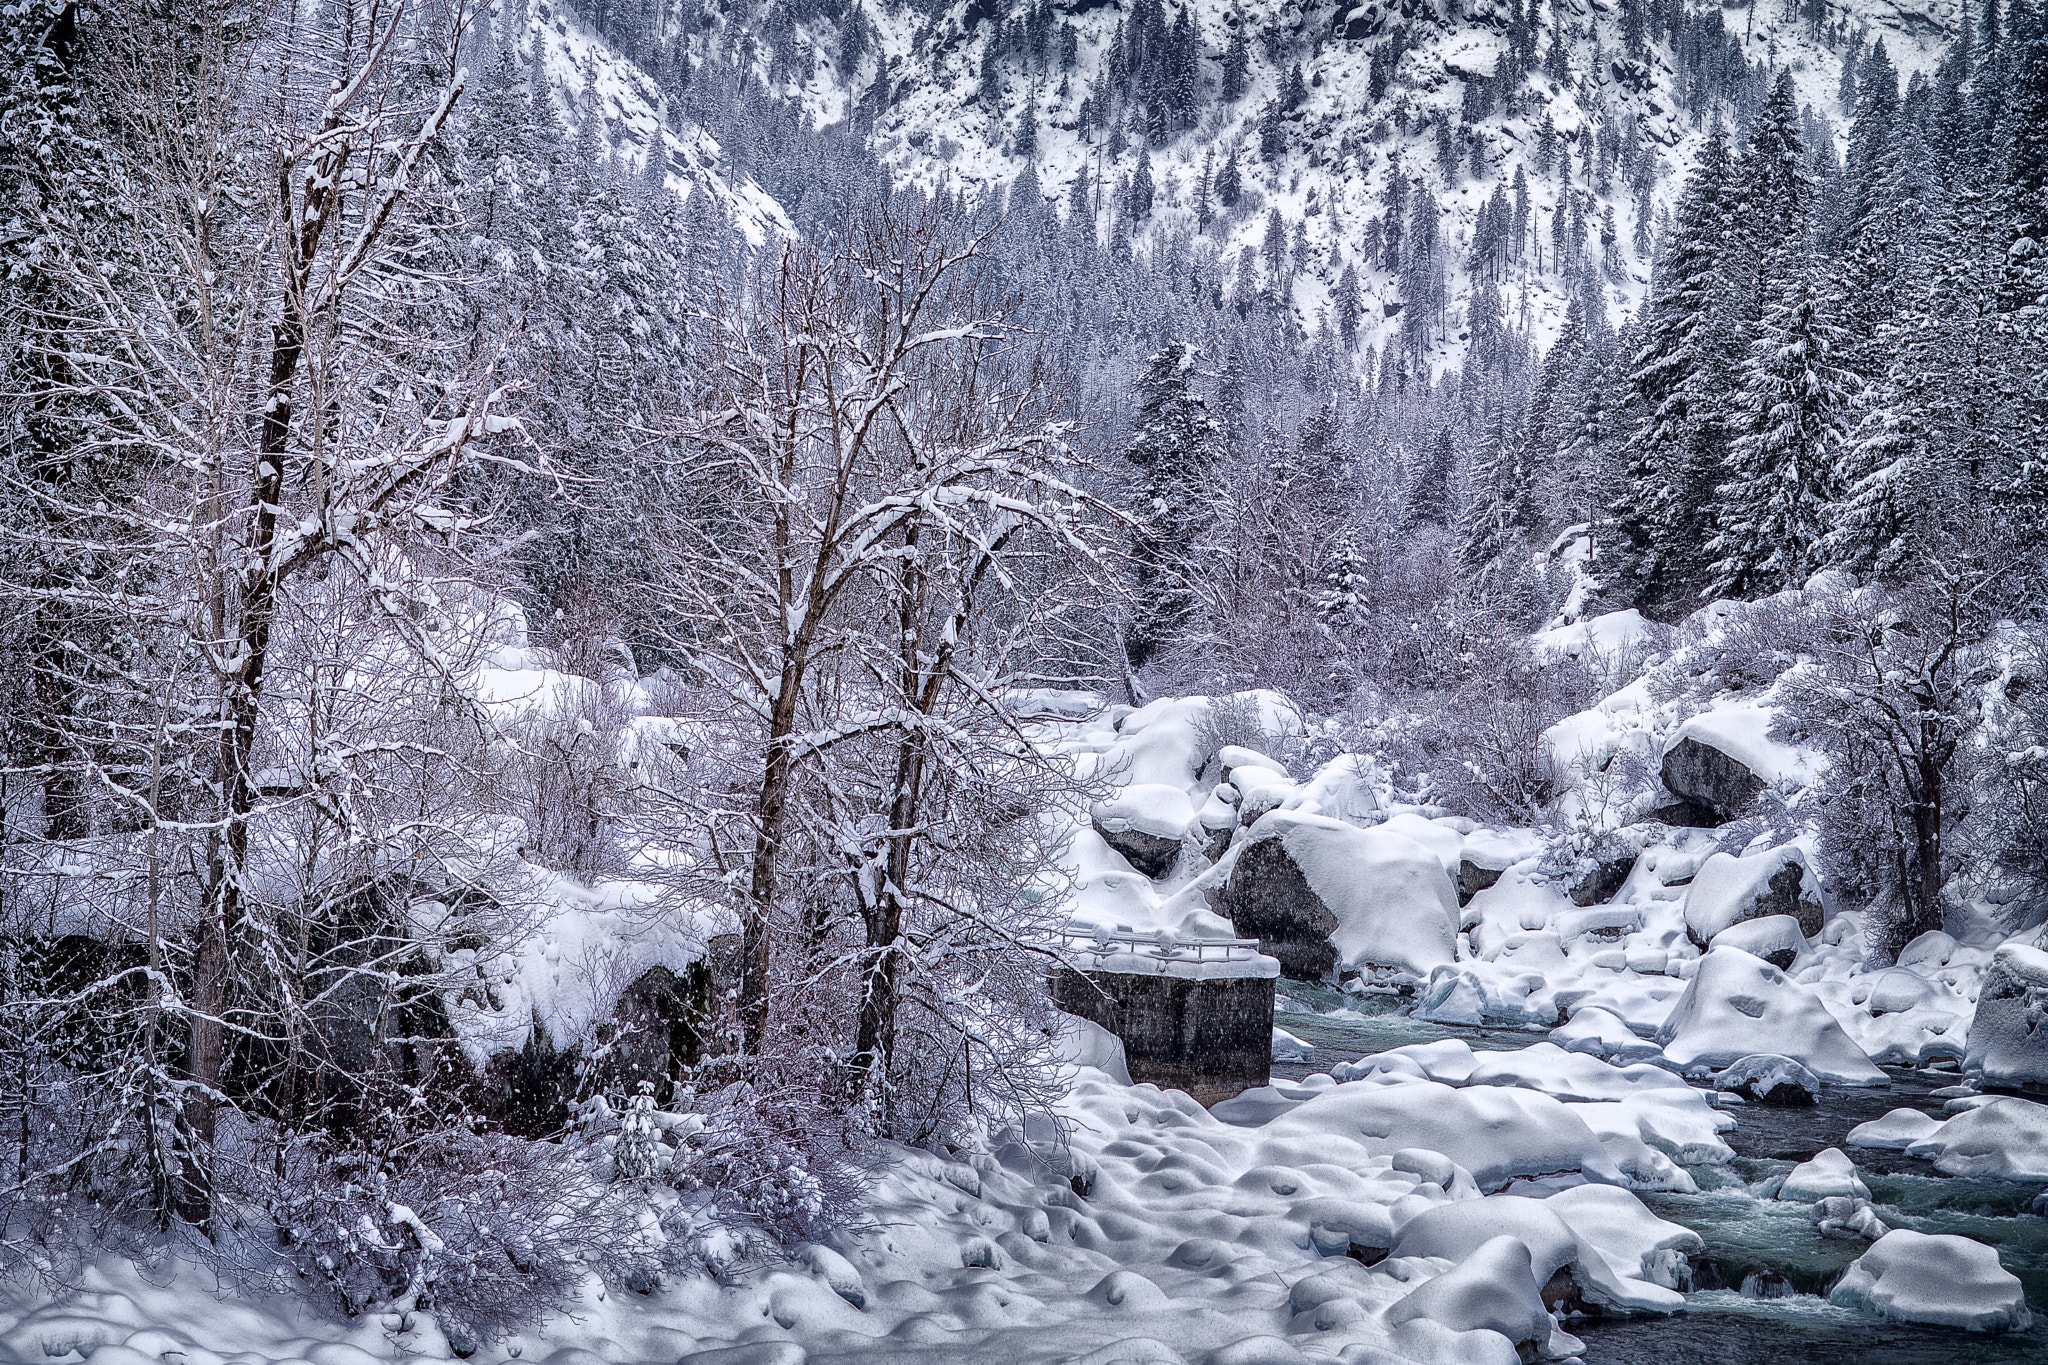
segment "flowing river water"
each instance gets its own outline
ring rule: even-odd
[[[1941,1176],[1930,1164],[1898,1153],[1846,1148],[1870,1188],[1876,1212],[1888,1227],[1964,1235],[1996,1247],[2003,1265],[2023,1282],[2036,1325],[2029,1332],[1994,1336],[1896,1324],[1828,1304],[1824,1295],[1866,1244],[1818,1236],[1807,1205],[1759,1199],[1752,1190],[1829,1146],[1841,1147],[1850,1128],[1900,1106],[1942,1115],[1942,1102],[1930,1092],[1958,1081],[1956,1074],[1889,1068],[1891,1086],[1864,1090],[1827,1086],[1818,1106],[1800,1109],[1737,1106],[1737,1128],[1721,1135],[1738,1155],[1727,1167],[1692,1167],[1700,1194],[1644,1193],[1642,1198],[1658,1215],[1698,1231],[1706,1245],[1694,1258],[1694,1281],[1683,1318],[1574,1322],[1569,1329],[1585,1341],[1585,1365],[1960,1365],[1964,1362],[2048,1362],[2048,1219],[2028,1211],[2039,1186]],[[1460,1036],[1476,1050],[1511,1050],[1542,1040],[1542,1033],[1438,1025],[1398,1015],[1394,997],[1346,995],[1327,987],[1287,981],[1275,1022],[1316,1049],[1309,1063],[1275,1063],[1275,1077],[1296,1079],[1357,1057],[1398,1046]]]

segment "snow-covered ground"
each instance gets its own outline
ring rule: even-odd
[[[1811,779],[1814,758],[1768,737],[1770,698],[1683,694],[1644,676],[1551,733],[1566,817],[1546,828],[1495,828],[1397,799],[1393,781],[1359,754],[1295,770],[1308,726],[1278,694],[1163,700],[1137,710],[1074,694],[1032,699],[1038,743],[1069,755],[1094,791],[1042,816],[1065,838],[1066,949],[1077,967],[1200,976],[1276,973],[1224,912],[1278,886],[1329,951],[1334,974],[1351,992],[1405,990],[1419,1020],[1529,1029],[1528,1047],[1479,1053],[1457,1038],[1380,1052],[1204,1108],[1180,1092],[1130,1084],[1113,1038],[1077,1020],[1066,1039],[1072,1084],[1055,1112],[972,1151],[884,1150],[860,1223],[780,1264],[714,1265],[636,1294],[588,1288],[582,1308],[485,1347],[481,1359],[573,1365],[659,1360],[714,1365],[983,1360],[1050,1365],[1283,1365],[1330,1359],[1476,1365],[1575,1355],[1572,1311],[1657,1315],[1679,1310],[1698,1234],[1654,1215],[1642,1200],[1716,1189],[1812,1206],[1820,1235],[1879,1240],[1835,1294],[1854,1310],[1984,1330],[2025,1328],[2029,1309],[1992,1250],[1954,1237],[1902,1241],[1873,1206],[1854,1154],[1894,1149],[1962,1177],[2048,1182],[2048,1106],[1957,1087],[1945,1121],[1902,1108],[1750,1194],[1728,1172],[1741,1098],[1711,1076],[1742,1058],[1747,1089],[1887,1086],[1878,1063],[1955,1065],[2001,934],[1974,913],[1910,946],[1894,967],[1865,968],[1857,915],[1831,902],[1806,845],[1641,820],[1669,791],[1586,794],[1613,753],[1661,754],[1689,736],[1725,746],[1781,789]],[[453,1355],[430,1310],[328,1321],[297,1298],[216,1297],[194,1270],[103,1261],[63,1294],[20,1283],[0,1287],[0,1360],[12,1365],[349,1365]],[[633,952],[632,967],[699,955],[706,926],[688,922],[660,942],[633,932],[645,891],[631,880],[598,884],[496,979],[494,1008],[578,1037],[605,1005],[587,964]],[[511,732],[599,685],[552,670],[511,622],[469,682]],[[612,711],[629,731],[655,722],[627,682]],[[2000,971],[2025,973],[2040,954],[2004,943]],[[1276,1032],[1276,1053],[1314,1056],[1300,1040]],[[1684,667],[1683,647],[1645,667]]]

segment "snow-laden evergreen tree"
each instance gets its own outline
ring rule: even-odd
[[[1135,574],[1135,610],[1126,633],[1126,649],[1132,668],[1142,668],[1166,649],[1189,620],[1196,600],[1191,578],[1199,571],[1192,552],[1209,515],[1219,426],[1198,386],[1202,353],[1191,343],[1176,341],[1150,356],[1135,391],[1134,437],[1126,455],[1139,472],[1132,551]]]
[[[1323,586],[1316,599],[1316,614],[1324,629],[1336,636],[1341,636],[1357,628],[1369,611],[1370,567],[1354,536],[1347,535],[1339,541],[1323,579]]]
[[[1752,343],[1737,408],[1742,425],[1730,449],[1714,509],[1717,533],[1707,548],[1715,557],[1711,592],[1718,596],[1750,597],[1800,585],[1817,566],[1818,546],[1826,530],[1826,508],[1836,493],[1835,474],[1847,417],[1858,393],[1857,379],[1838,362],[1844,333],[1831,314],[1835,305],[1817,263],[1809,263],[1765,315],[1760,336]]]
[[[1537,529],[1538,513],[1534,498],[1536,481],[1526,437],[1518,420],[1502,415],[1473,465],[1458,555],[1461,570],[1469,582],[1482,593],[1491,592],[1512,569],[1511,558],[1527,559],[1527,540]]]
[[[1731,174],[1725,133],[1717,127],[1709,136],[1681,195],[1670,241],[1658,263],[1630,377],[1642,405],[1626,482],[1613,508],[1619,550],[1617,576],[1634,596],[1647,603],[1687,599],[1705,584],[1711,564],[1702,551],[1711,534],[1711,504],[1727,447],[1730,400],[1740,381],[1735,301],[1723,270],[1728,251],[1727,203]]]
[[[1448,528],[1454,520],[1453,485],[1458,465],[1458,448],[1456,438],[1450,426],[1443,426],[1420,447],[1410,471],[1400,524],[1405,532],[1429,527]]]
[[[1725,251],[1720,268],[1726,275],[1744,327],[1753,327],[1761,320],[1778,288],[1795,276],[1805,258],[1804,241],[1813,192],[1800,131],[1799,111],[1789,70],[1782,73],[1750,129],[1744,148],[1733,167],[1723,210],[1727,227]]]

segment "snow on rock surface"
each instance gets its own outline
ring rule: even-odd
[[[1362,829],[1331,818],[1280,810],[1263,816],[1232,852],[1235,860],[1220,904],[1240,933],[1262,939],[1296,975],[1314,976],[1317,959],[1360,974],[1379,971],[1413,981],[1452,960],[1459,915],[1452,881],[1441,860],[1412,839],[1382,828]]]
[[[2048,1106],[2013,1097],[1994,1097],[1937,1125],[1904,1148],[1909,1156],[1932,1157],[1936,1168],[1949,1175],[2032,1182],[2048,1181]]]
[[[1860,1177],[1853,1162],[1839,1148],[1822,1149],[1812,1160],[1799,1164],[1786,1176],[1776,1195],[1779,1200],[1810,1203],[1839,1196],[1868,1200],[1871,1193]]]
[[[1513,1346],[1531,1345],[1541,1358],[1556,1359],[1577,1355],[1584,1344],[1559,1329],[1541,1300],[1541,1281],[1532,1268],[1532,1249],[1515,1236],[1501,1235],[1488,1240],[1462,1258],[1454,1268],[1422,1284],[1387,1311],[1386,1321],[1396,1326],[1420,1318],[1456,1331],[1497,1333]]]
[[[1988,1084],[2002,1086],[2048,1086],[2048,952],[2010,942],[1997,950],[1981,980],[1964,1063],[1965,1070]],[[1917,938],[1909,948],[1923,943]]]
[[[1897,1108],[1875,1120],[1868,1121],[1853,1128],[1845,1139],[1845,1145],[1881,1150],[1905,1150],[1940,1130],[1943,1121],[1915,1109]]]
[[[1863,1309],[1894,1320],[1990,1332],[2027,1329],[2032,1323],[2020,1281],[2002,1267],[1993,1248],[1960,1236],[1923,1234],[1898,1228],[1886,1234],[1850,1267],[1829,1297],[1834,1304]]]
[[[1713,936],[1709,947],[1727,946],[1741,949],[1787,972],[1793,971],[1800,955],[1806,947],[1806,935],[1797,919],[1790,915],[1774,914],[1743,920],[1731,925]]]
[[[1569,1022],[1552,1030],[1549,1039],[1568,1051],[1585,1053],[1608,1059],[1623,1065],[1662,1057],[1662,1049],[1655,1043],[1640,1037],[1618,1016],[1603,1008],[1588,1006],[1579,1008]]]
[[[1730,928],[1749,920],[1787,916],[1793,919],[1802,935],[1819,935],[1826,915],[1817,877],[1804,850],[1796,842],[1745,858],[1719,852],[1706,860],[1695,875],[1686,896],[1685,917],[1688,932],[1696,943],[1708,944]]]
[[[1791,1058],[1772,1054],[1756,1054],[1737,1060],[1715,1079],[1716,1091],[1737,1093],[1747,1100],[1775,1106],[1810,1106],[1817,1103],[1821,1084],[1810,1070]]]
[[[1745,1057],[1766,1052],[1792,1057],[1821,1079],[1851,1086],[1884,1086],[1890,1080],[1846,1034],[1818,998],[1771,965],[1737,948],[1717,948],[1699,960],[1698,968],[1656,1035],[1667,1059],[1680,1067],[1725,1067]]]
[[[1196,817],[1187,792],[1178,786],[1154,783],[1140,783],[1127,786],[1091,807],[1091,825],[1097,835],[1137,871],[1154,881],[1169,874],[1177,864],[1183,841]]]

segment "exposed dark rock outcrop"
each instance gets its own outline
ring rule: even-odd
[[[1659,773],[1666,788],[1690,810],[1680,813],[1675,806],[1666,806],[1658,816],[1667,823],[1715,827],[1734,819],[1764,789],[1765,782],[1737,759],[1694,736],[1684,736],[1665,753]]]
[[[1271,838],[1254,841],[1241,849],[1228,882],[1218,898],[1218,911],[1230,920],[1239,934],[1260,939],[1261,951],[1278,959],[1284,976],[1303,980],[1321,980],[1335,969],[1339,957],[1329,937],[1338,927],[1338,920],[1312,888],[1287,851],[1284,839]]]
[[[1468,856],[1460,861],[1457,879],[1458,902],[1461,907],[1467,905],[1479,892],[1490,888],[1496,884],[1504,874],[1505,869],[1485,865]]]
[[[1095,833],[1142,875],[1155,880],[1169,875],[1177,865],[1182,846],[1181,840],[1127,828],[1113,831],[1098,820],[1091,823]]]

